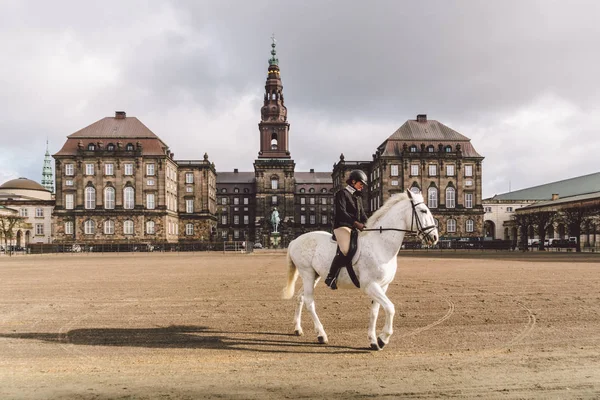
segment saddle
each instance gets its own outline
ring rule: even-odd
[[[348,252],[345,258],[346,263],[340,268],[346,267],[349,276],[352,281],[357,288],[360,288],[360,284],[352,265],[352,260],[357,251],[358,245],[357,247],[358,235],[358,230],[352,228],[350,239],[350,243]],[[341,251],[338,244],[336,252],[341,253]],[[334,234],[332,239],[337,241]],[[339,269],[338,274],[339,276]]]

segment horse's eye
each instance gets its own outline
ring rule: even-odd
[[[427,210],[419,210],[423,213],[426,214],[427,212]]]

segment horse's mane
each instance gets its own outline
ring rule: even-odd
[[[371,216],[366,223],[367,227],[371,228],[376,226],[376,224],[382,216],[386,214],[394,205],[403,200],[409,199],[407,193],[399,193],[392,196],[377,210]]]

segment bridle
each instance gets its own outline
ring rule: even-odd
[[[416,207],[419,205],[424,204],[424,202],[414,203],[412,198],[410,198],[412,208],[411,221],[410,229],[390,228],[384,228],[380,226],[379,228],[363,229],[363,231],[378,231],[381,233],[384,231],[396,231],[408,233],[415,233],[418,237],[427,239],[433,241],[430,235],[431,231],[437,228],[435,225],[423,226],[420,220],[417,215]],[[416,230],[412,229],[416,225]]]

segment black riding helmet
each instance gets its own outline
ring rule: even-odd
[[[361,170],[352,170],[346,182],[347,184],[351,184],[353,180],[355,181],[359,181],[363,183],[363,185],[367,185],[367,175]]]

